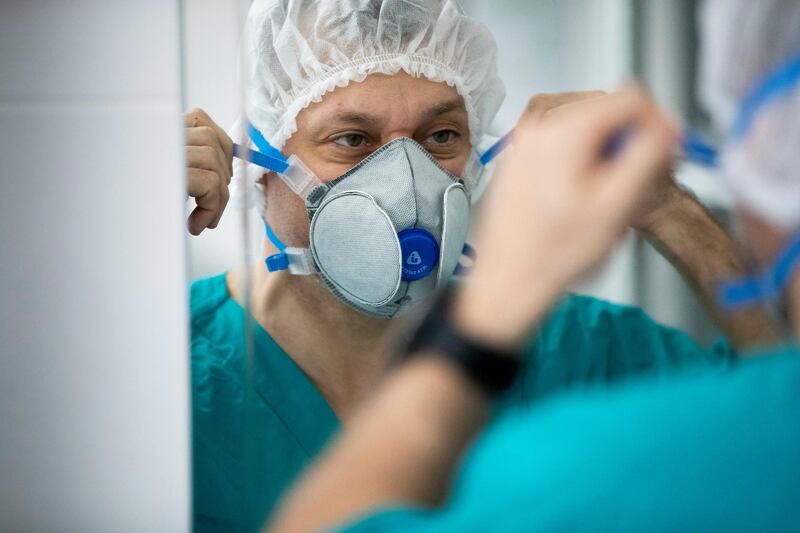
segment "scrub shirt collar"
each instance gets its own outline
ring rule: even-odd
[[[320,451],[340,425],[335,413],[317,388],[303,371],[261,326],[254,322],[254,343],[255,347],[253,387],[262,400],[271,408],[310,458]]]

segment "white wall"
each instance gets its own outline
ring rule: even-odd
[[[0,299],[0,531],[63,531],[67,532],[186,531],[189,526],[188,360],[180,74],[179,3],[162,0],[117,1],[103,0],[5,0],[0,8]]]

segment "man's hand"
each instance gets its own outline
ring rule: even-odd
[[[635,229],[642,231],[649,231],[653,224],[665,213],[672,211],[672,206],[678,202],[682,193],[674,180],[672,168],[667,168],[647,189],[631,221],[631,226]],[[543,121],[573,111],[576,104],[604,97],[609,93],[602,91],[583,91],[579,92],[549,93],[538,94],[531,98],[519,122]]]
[[[232,155],[233,143],[229,136],[202,109],[194,109],[185,114],[187,178],[187,194],[195,199],[197,206],[189,216],[188,227],[191,235],[198,235],[206,228],[216,228],[229,199],[228,186],[232,176]]]
[[[630,220],[630,226],[639,231],[679,272],[696,293],[715,322],[725,333],[736,348],[772,344],[779,337],[769,318],[761,309],[731,314],[718,308],[715,290],[720,279],[740,277],[744,271],[736,252],[735,242],[693,195],[679,186],[673,178],[673,168],[669,166],[647,186]],[[547,122],[579,110],[587,102],[603,98],[607,94],[601,91],[537,94],[529,102],[520,123]]]
[[[609,94],[604,91],[582,91],[578,92],[550,93],[541,93],[537,94],[530,99],[527,106],[520,119],[519,123],[530,123],[550,117],[559,113],[558,109],[576,103],[601,98]]]
[[[522,120],[515,131],[514,146],[488,193],[476,244],[483,252],[458,301],[456,320],[465,331],[487,343],[510,348],[520,345],[533,323],[565,287],[590,269],[606,255],[630,222],[645,192],[668,168],[678,138],[675,129],[640,88],[630,88],[613,94],[593,96],[551,109],[543,115],[534,111]],[[611,138],[623,130],[633,131],[631,137],[610,160],[602,154]]]

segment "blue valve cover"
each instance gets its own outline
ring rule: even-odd
[[[401,280],[408,282],[423,279],[432,272],[438,263],[439,257],[439,246],[435,238],[427,230],[416,228],[409,228],[398,233],[398,238],[401,246],[402,266]]]

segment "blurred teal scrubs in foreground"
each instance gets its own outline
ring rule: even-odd
[[[306,464],[318,453],[339,426],[338,419],[315,386],[266,331],[253,322],[255,355],[249,376],[245,372],[245,311],[229,296],[224,274],[193,283],[191,291],[194,522],[196,531],[256,531],[284,491]],[[503,408],[524,406],[553,392],[575,387],[609,384],[641,373],[658,372],[699,364],[727,367],[734,354],[724,341],[705,351],[679,331],[656,324],[639,309],[614,305],[588,297],[567,296],[557,305],[535,335],[526,353],[523,371],[519,381],[502,402]],[[520,445],[532,446],[536,439],[526,437]]]
[[[513,413],[487,430],[469,453],[445,508],[436,511],[384,510],[349,527],[348,532],[581,531],[649,532],[672,531],[800,531],[800,351],[788,349],[737,363],[728,371],[678,374],[656,383],[643,379],[611,391],[581,391]]]

